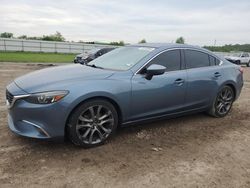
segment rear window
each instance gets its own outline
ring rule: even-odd
[[[193,68],[206,67],[210,65],[209,56],[208,54],[198,51],[192,50],[185,50],[185,56],[187,68],[189,69]]]
[[[245,53],[241,56],[244,57],[249,57],[249,54],[247,53]]]

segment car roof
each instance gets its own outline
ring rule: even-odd
[[[185,44],[171,43],[143,43],[141,44],[128,45],[128,46],[143,47],[149,47],[161,50],[164,50],[176,48],[186,48],[200,51],[206,53],[215,57],[219,59],[223,58],[221,57],[216,54],[205,48],[203,48],[199,46]]]
[[[127,46],[143,47],[147,47],[163,49],[180,48],[188,48],[201,51],[208,53],[210,53],[212,52],[204,48],[197,46],[185,44],[171,43],[142,43],[144,44],[139,44],[129,45]]]
[[[143,44],[138,44],[128,45],[131,46],[138,46],[145,47],[160,48],[175,48],[173,47],[180,48],[201,48],[198,46],[190,45],[186,44],[170,43],[141,43]]]
[[[113,47],[104,47],[106,48],[101,48],[101,51],[103,49],[107,50],[112,49],[116,49]]]

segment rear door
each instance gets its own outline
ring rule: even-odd
[[[222,79],[223,73],[219,64],[220,61],[216,58],[208,54],[201,51],[194,50],[188,49],[184,50],[188,81],[187,88],[186,104],[188,109],[197,109],[201,108],[206,107],[211,104],[212,99],[213,100],[214,96],[217,91],[219,86],[218,86]]]
[[[154,77],[150,80],[145,79],[145,75],[143,71],[132,78],[132,96],[131,111],[132,119],[144,118],[156,115],[162,115],[168,113],[172,113],[180,111],[183,108],[184,104],[186,88],[186,76],[187,78],[186,70],[181,70],[181,50],[171,50],[162,53],[153,59],[143,68],[145,68],[153,64],[157,64],[162,65],[166,67],[166,72],[162,75],[152,76]]]

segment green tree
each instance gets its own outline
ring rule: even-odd
[[[182,37],[180,37],[176,39],[176,43],[183,44],[185,43],[185,39]]]
[[[124,41],[120,40],[122,41],[119,41],[119,45],[122,46],[123,46],[125,45]]]
[[[205,48],[212,51],[224,52],[239,51],[250,52],[250,44],[227,44],[223,46],[204,46],[204,48]]]
[[[19,39],[28,39],[27,35],[22,35],[17,38]]]
[[[65,39],[60,32],[57,31],[55,34],[49,35],[43,35],[42,40],[51,41],[65,41]]]
[[[141,39],[143,40],[139,41],[139,43],[146,43],[146,39]]]
[[[7,32],[3,32],[5,33],[1,33],[0,36],[0,37],[5,38],[13,38],[14,34],[13,36],[13,33]]]
[[[116,42],[110,42],[110,45],[123,46],[125,45],[124,41],[120,40],[122,41]]]
[[[34,40],[42,40],[42,37],[38,37],[34,36],[32,37],[27,37],[27,39]]]

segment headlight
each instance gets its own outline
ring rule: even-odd
[[[52,92],[47,92],[37,93],[33,94],[26,98],[24,99],[28,102],[36,104],[48,104],[60,101],[63,98],[70,92],[66,91],[50,91]]]

